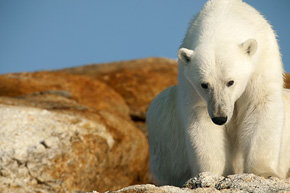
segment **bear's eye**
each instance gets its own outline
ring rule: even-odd
[[[229,87],[233,85],[234,83],[234,81],[232,80],[228,82],[227,85]]]
[[[201,86],[202,88],[207,89],[208,89],[208,84],[206,83],[202,83]]]

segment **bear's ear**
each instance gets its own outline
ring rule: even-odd
[[[258,46],[257,41],[254,39],[250,39],[246,40],[244,43],[243,42],[240,46],[244,53],[249,54],[247,55],[252,56],[256,53]]]
[[[180,48],[178,52],[178,56],[179,60],[183,62],[184,64],[188,64],[191,60],[194,54],[194,51],[186,48]]]

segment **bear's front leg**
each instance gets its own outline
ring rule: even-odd
[[[205,108],[201,110],[199,110],[198,114],[188,122],[188,125],[186,125],[185,132],[186,148],[191,169],[192,176],[194,176],[201,172],[210,172],[214,173],[218,175],[225,175],[229,173],[229,169],[228,168],[230,164],[226,163],[228,154],[227,141],[225,137],[225,130],[224,126],[218,126],[213,123],[210,119]]]
[[[279,171],[279,162],[280,158],[281,142],[284,125],[284,107],[283,103],[282,96],[272,96],[272,99],[269,95],[260,100],[260,102],[253,105],[248,105],[243,118],[239,120],[241,123],[241,128],[240,132],[241,144],[243,148],[245,157],[244,172],[249,173],[253,173],[264,177],[273,176],[284,178],[286,177],[286,171]]]

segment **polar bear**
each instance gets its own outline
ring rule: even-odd
[[[209,0],[197,16],[191,22],[178,54],[179,71],[178,76],[178,85],[169,88],[159,94],[151,103],[147,113],[147,120],[150,150],[150,168],[155,178],[161,186],[166,184],[180,186],[189,178],[201,172],[212,172],[219,175],[225,175],[245,172],[263,176],[273,176],[285,178],[290,167],[290,92],[283,88],[283,68],[279,48],[274,31],[264,17],[252,7],[241,0]]]

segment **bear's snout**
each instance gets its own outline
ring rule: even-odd
[[[226,123],[227,121],[227,117],[215,117],[213,118],[212,119],[213,123],[217,124],[218,125],[222,125]]]

